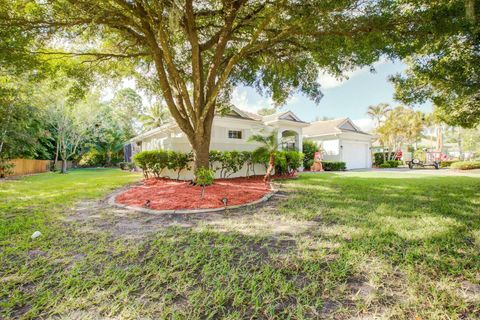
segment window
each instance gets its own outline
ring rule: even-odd
[[[228,138],[233,139],[242,139],[242,131],[234,130],[229,130],[228,133]]]

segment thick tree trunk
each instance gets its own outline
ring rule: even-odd
[[[63,174],[67,173],[67,162],[66,160],[62,160],[62,164],[61,173]]]
[[[209,156],[212,126],[214,114],[214,110],[212,110],[207,116],[202,125],[194,134],[193,136],[190,136],[186,133],[192,147],[193,155],[194,159],[193,172],[200,168],[209,168]]]
[[[52,171],[55,172],[56,170],[56,166],[58,161],[59,151],[59,143],[60,142],[56,141],[56,149],[54,161]]]
[[[210,141],[210,137],[199,137],[201,136],[195,138],[196,142],[192,145],[194,160],[194,164],[193,169],[195,173],[199,168],[209,168],[209,159]]]

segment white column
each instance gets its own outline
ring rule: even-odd
[[[281,150],[282,146],[282,133],[283,131],[279,128],[277,128],[278,132],[277,130],[277,136],[278,150]]]
[[[299,133],[297,130],[298,140],[297,138],[298,142],[298,150],[299,152],[303,152],[303,133],[301,129]]]

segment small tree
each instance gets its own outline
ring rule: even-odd
[[[279,146],[277,137],[278,133],[278,130],[274,130],[267,136],[265,136],[260,134],[254,135],[249,138],[249,141],[261,143],[263,145],[259,147],[253,152],[260,154],[268,155],[269,159],[268,165],[264,179],[265,182],[267,183],[270,179],[271,174],[275,166],[275,155],[277,151]]]

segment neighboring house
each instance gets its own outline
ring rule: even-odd
[[[362,131],[348,118],[342,118],[333,120],[312,122],[309,126],[303,129],[304,139],[312,140],[322,147],[324,154],[323,156],[324,160],[337,161],[345,162],[347,169],[371,168],[372,164],[371,146],[375,137]]]
[[[231,151],[253,151],[259,146],[257,143],[248,141],[251,136],[257,134],[267,135],[273,130],[278,130],[278,140],[283,149],[302,151],[303,135],[303,128],[309,125],[309,124],[299,119],[295,114],[290,111],[282,112],[267,116],[262,116],[233,107],[228,114],[215,116],[213,122],[212,128],[210,150]],[[185,134],[183,133],[175,122],[171,122],[161,127],[151,130],[131,139],[129,144],[125,146],[126,161],[131,161],[131,157],[140,151],[149,150],[156,150],[160,149],[187,152],[191,151],[191,147]],[[255,167],[255,174],[261,174],[265,172],[265,166],[259,165]],[[246,168],[242,168],[236,175],[231,177],[244,175]],[[183,178],[190,177],[191,172]]]

